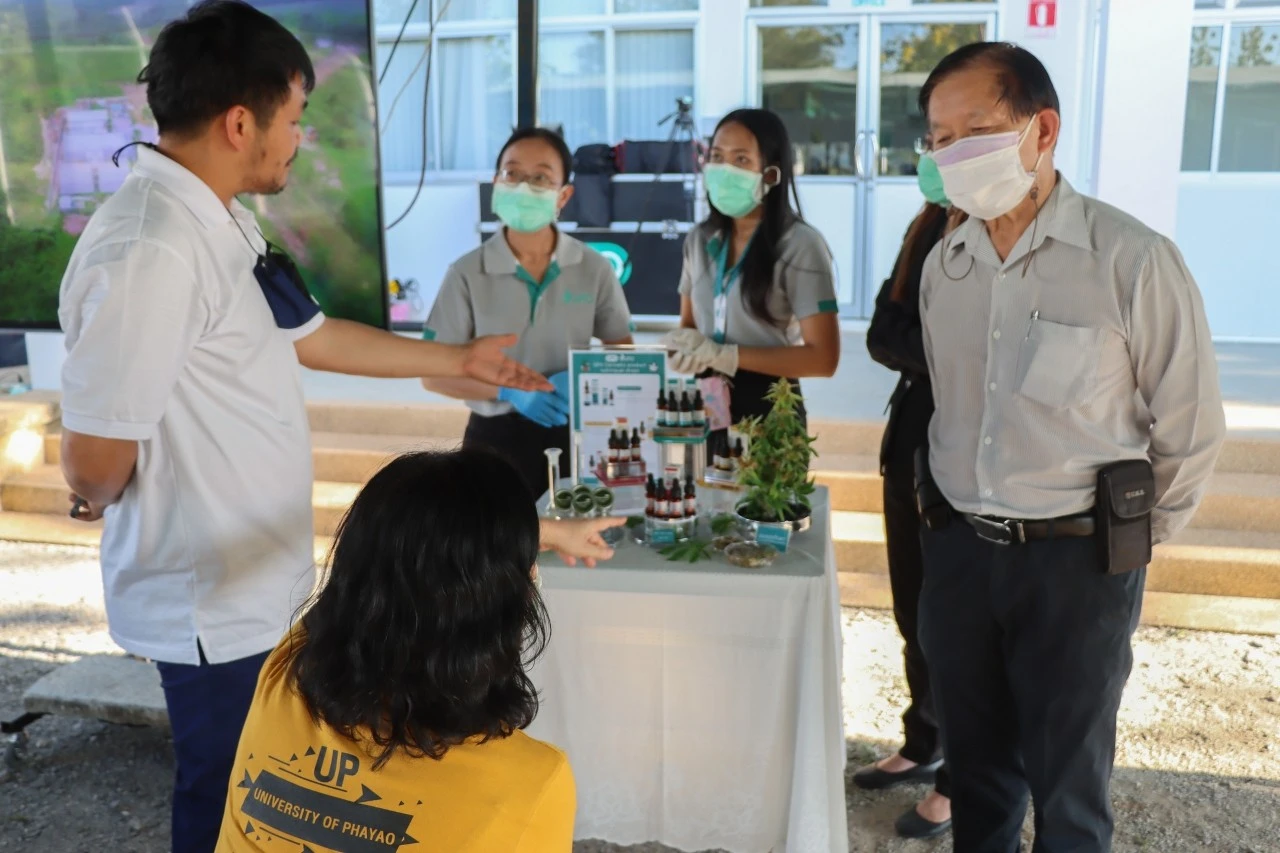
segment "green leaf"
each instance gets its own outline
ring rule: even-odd
[[[732,514],[722,514],[713,518],[710,525],[713,533],[718,536],[723,535],[733,530],[737,523],[737,519]]]

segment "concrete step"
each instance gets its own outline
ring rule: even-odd
[[[1222,595],[1280,600],[1280,533],[1190,528],[1171,542],[1158,547],[1148,574],[1148,587],[1154,591],[1207,595]],[[17,475],[0,484],[0,506],[8,511],[0,513],[0,538],[38,539],[54,519],[67,515],[67,491],[57,467],[46,466],[32,472]],[[887,573],[887,559],[884,547],[883,517],[877,513],[834,510],[832,520],[838,566],[842,572],[883,575]],[[312,488],[316,536],[332,536],[361,486],[356,483],[317,481]],[[5,518],[14,514],[35,514],[34,529],[30,535],[7,536]],[[84,527],[66,519],[74,530]]]
[[[313,461],[318,483],[363,483],[388,460],[398,454],[416,449],[445,449],[457,446],[460,439],[409,435],[318,432],[313,434]],[[1255,473],[1216,473],[1192,525],[1197,528],[1257,532],[1280,531],[1280,476]],[[842,511],[878,513],[882,511],[882,484],[876,454],[833,453],[819,458],[815,463],[815,477],[818,483],[830,488],[833,508]],[[46,437],[45,455],[52,466],[60,461],[60,435],[54,433]],[[39,511],[16,494],[5,506],[26,511]],[[23,474],[14,474],[11,479],[22,480]]]
[[[1268,474],[1217,472],[1212,478],[1205,496],[1190,526],[1199,529],[1251,532],[1280,532],[1280,477]],[[815,480],[830,489],[833,508],[840,511],[879,513],[883,512],[883,492],[877,457],[852,455],[836,455],[818,460]]]
[[[102,522],[85,523],[70,519],[68,515],[51,515],[10,511],[0,511],[0,540],[7,541],[97,548],[101,544]],[[326,536],[316,536],[314,544],[313,555],[318,565],[325,563],[333,540]]]
[[[1179,534],[1174,540],[1157,547],[1147,575],[1147,589],[1158,592],[1280,600],[1280,534],[1188,529]],[[888,567],[884,543],[883,516],[868,513],[834,512],[832,521],[837,563],[842,574],[847,572],[887,577]]]
[[[407,435],[312,432],[314,476],[317,481],[345,483],[364,483],[387,461],[397,455],[414,450],[454,448],[461,442],[457,439]],[[45,457],[49,465],[61,464],[60,433],[54,432],[45,437]]]
[[[1156,590],[1149,582],[1144,599],[1142,619],[1144,624],[1203,630],[1264,634],[1280,634],[1280,599],[1200,594]],[[101,523],[83,524],[65,517],[0,511],[0,540],[23,541],[92,547],[97,547],[101,532]],[[838,578],[842,605],[888,609],[893,605],[888,575],[883,569],[860,571],[842,562]],[[333,540],[322,536],[316,538],[314,553],[317,563],[324,564]],[[870,535],[871,523],[863,520],[864,535]],[[859,519],[843,519],[842,524],[857,523]]]
[[[1253,598],[1190,594],[1153,591],[1149,586],[1143,598],[1141,621],[1144,625],[1236,633],[1280,635],[1280,601]],[[841,572],[838,577],[842,606],[892,609],[892,594],[887,575]]]

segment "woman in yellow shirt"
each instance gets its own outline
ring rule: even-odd
[[[337,536],[328,580],[298,624],[266,661],[237,752],[217,853],[412,851],[462,853],[568,853],[572,846],[576,796],[572,773],[564,753],[523,733],[537,712],[539,698],[525,670],[549,638],[548,618],[535,584],[541,530],[532,497],[512,465],[484,450],[466,449],[448,453],[416,453],[396,459],[375,475],[356,499]],[[597,525],[583,534],[598,543]]]

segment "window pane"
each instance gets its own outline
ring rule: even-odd
[[[699,0],[615,0],[615,13],[626,14],[653,13],[675,11],[696,11],[699,7]]]
[[[541,0],[538,11],[540,19],[560,17],[603,14],[607,11],[606,0]]]
[[[608,142],[604,35],[600,32],[544,34],[539,40],[539,123],[545,125],[563,124],[565,139],[572,151],[583,144]]]
[[[616,34],[616,132],[618,139],[649,140],[668,137],[671,123],[659,127],[658,122],[675,111],[677,98],[692,96],[694,83],[694,52],[693,33],[689,30],[664,31],[621,31]]]
[[[1238,25],[1232,28],[1231,47],[1227,75],[1219,166],[1220,171],[1280,172],[1280,25]]]
[[[451,21],[505,19],[515,19],[517,15],[516,0],[451,0],[442,20]],[[436,2],[436,8],[440,7],[440,2]],[[423,6],[423,0],[419,3]]]
[[[1280,7],[1280,0],[1238,0],[1237,4],[1237,8],[1254,7]]]
[[[1204,9],[1224,8],[1225,4],[1225,0],[1195,0],[1195,8],[1199,9],[1206,8]]]
[[[796,153],[797,174],[854,174],[853,146],[856,130],[858,28],[854,25],[844,26],[765,28],[761,29],[761,105],[779,114],[787,125]]]
[[[384,26],[393,25],[398,27],[404,23],[406,16],[414,0],[375,0],[373,11],[376,25]],[[428,9],[430,4],[424,0],[420,0],[410,20],[411,23],[429,23]]]
[[[444,170],[491,170],[500,147],[512,131],[514,122],[513,61],[514,50],[510,38],[503,36],[445,39],[439,42],[440,55],[437,72],[440,76],[442,150],[441,163]]]
[[[798,6],[824,6],[828,5],[829,0],[751,0],[750,7],[775,7]]]
[[[1210,169],[1222,42],[1222,27],[1194,27],[1192,39],[1183,144],[1182,171],[1206,171]]]
[[[382,164],[384,174],[411,172],[417,174],[421,168],[424,104],[424,87],[426,83],[425,42],[405,42],[399,45],[378,91],[378,106]],[[378,43],[377,60],[379,74],[390,52],[391,43]],[[428,169],[436,168],[434,154],[428,146]],[[432,129],[428,125],[428,141]]]
[[[918,105],[919,92],[931,71],[946,56],[963,45],[984,40],[985,24],[886,24],[882,26],[881,71],[881,94],[879,141],[881,147],[880,160],[876,167],[882,175],[915,175],[918,158],[913,144],[926,133],[926,123]]]

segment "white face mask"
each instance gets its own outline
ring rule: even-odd
[[[964,138],[934,153],[933,157],[942,179],[945,192],[953,205],[976,219],[985,221],[999,218],[1014,209],[1028,194],[1033,186],[1043,153],[1037,160],[1035,170],[1029,173],[1023,167],[1020,148],[1036,120],[1032,119],[1023,131]]]

